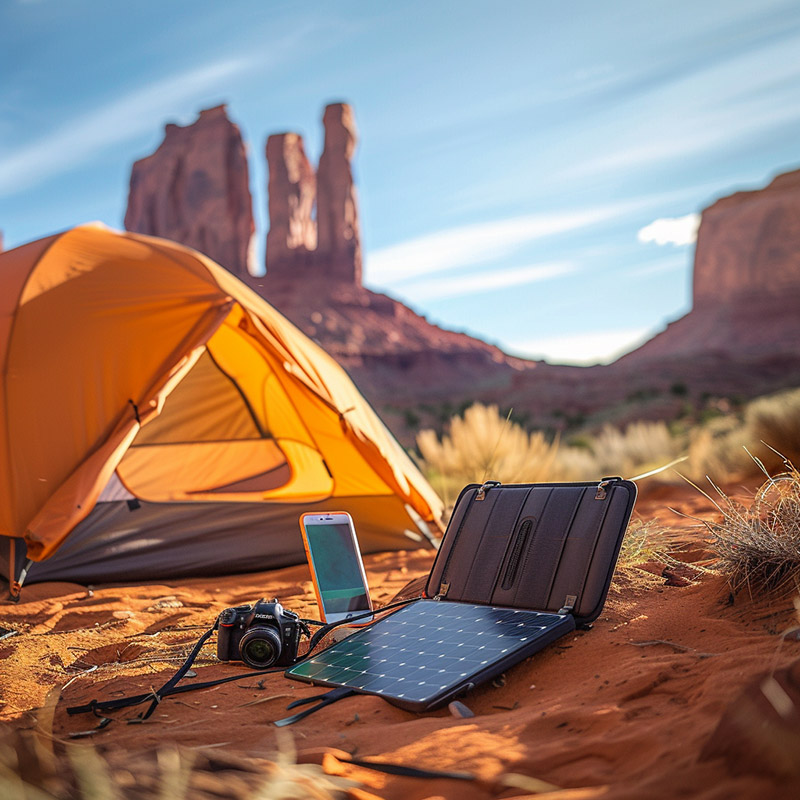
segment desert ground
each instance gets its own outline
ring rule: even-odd
[[[40,754],[32,772],[66,762],[64,752],[92,746],[106,759],[117,786],[132,787],[142,780],[153,753],[179,750],[196,764],[186,797],[247,796],[247,779],[261,762],[280,760],[294,747],[298,764],[318,764],[316,782],[322,792],[322,773],[354,780],[344,796],[360,799],[457,798],[461,800],[522,797],[543,789],[555,800],[599,798],[797,798],[798,778],[778,777],[730,725],[715,732],[721,719],[748,686],[800,660],[800,641],[785,633],[798,624],[792,596],[751,598],[745,590],[732,597],[725,577],[708,568],[712,560],[703,526],[680,513],[713,521],[717,511],[692,487],[645,486],[633,516],[667,528],[673,562],[654,561],[617,571],[603,612],[592,628],[565,638],[461,699],[473,717],[456,716],[448,707],[425,715],[403,711],[374,696],[349,697],[281,731],[270,723],[285,716],[289,702],[325,691],[278,675],[248,679],[246,666],[216,662],[213,637],[196,660],[197,681],[244,673],[242,681],[165,699],[144,724],[126,724],[141,708],[113,712],[114,722],[90,736],[76,736],[97,726],[93,715],[68,716],[67,706],[143,692],[161,685],[183,660],[196,639],[224,607],[273,595],[302,616],[318,616],[308,569],[303,565],[269,572],[144,585],[35,584],[24,588],[21,603],[0,605],[0,623],[20,633],[1,642],[0,721],[6,740],[15,746],[24,741]],[[365,561],[374,602],[383,606],[431,567],[433,551],[370,554]],[[429,769],[472,773],[478,780],[426,779],[385,774],[346,763],[350,757]],[[769,724],[753,717],[750,732]]]

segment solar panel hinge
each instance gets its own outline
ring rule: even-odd
[[[450,583],[441,583],[440,585],[439,592],[432,598],[435,600],[440,600],[447,595],[450,587]]]
[[[500,481],[485,481],[478,490],[474,500],[479,501],[484,500],[488,491],[493,487],[502,485]]]
[[[558,614],[569,614],[573,613],[575,606],[577,602],[577,595],[567,595],[565,601],[564,605],[559,609]]]
[[[605,500],[607,496],[607,488],[613,483],[620,479],[616,477],[603,477],[596,488],[595,500]]]

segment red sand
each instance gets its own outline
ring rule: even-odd
[[[507,672],[503,686],[484,685],[462,699],[476,717],[456,718],[446,709],[422,715],[402,711],[373,696],[347,698],[289,728],[301,761],[320,761],[324,752],[340,752],[419,767],[474,772],[480,784],[389,776],[326,759],[325,767],[363,782],[364,793],[397,800],[444,797],[465,800],[526,795],[525,790],[497,787],[496,780],[505,773],[522,773],[563,788],[546,796],[561,798],[775,798],[800,796],[799,787],[752,775],[733,775],[722,759],[700,762],[698,757],[727,705],[752,678],[800,658],[800,643],[779,638],[794,621],[791,598],[770,603],[738,597],[733,605],[723,578],[704,573],[686,587],[665,586],[663,577],[642,573],[615,578],[604,612],[591,631],[575,633]],[[3,660],[0,718],[15,728],[33,728],[50,690],[60,690],[52,731],[58,740],[97,724],[91,715],[68,717],[66,706],[145,691],[166,681],[204,628],[226,606],[273,595],[304,617],[318,614],[306,566],[271,572],[155,585],[106,585],[93,590],[70,583],[26,586],[21,604],[0,606],[0,622],[23,632],[0,643]],[[115,723],[89,740],[101,748],[150,749],[172,741],[186,747],[211,746],[241,754],[267,757],[276,750],[276,728],[269,722],[287,715],[287,703],[325,691],[273,675],[166,699],[144,726]],[[669,505],[691,514],[706,514],[707,503],[693,491],[662,488],[645,497],[636,510],[643,519],[660,518],[686,545],[684,560],[695,561],[705,554],[702,531],[666,509]],[[365,559],[374,601],[385,604],[411,579],[429,571],[432,553],[383,553]],[[213,638],[197,662],[198,681],[240,673],[245,667],[215,663]],[[115,713],[120,718],[133,717],[139,708]]]

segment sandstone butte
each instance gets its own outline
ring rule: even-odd
[[[198,121],[188,126],[166,124],[164,139],[154,154],[135,162],[132,169],[125,224],[126,230],[167,238],[190,246],[204,253],[242,279],[252,271],[251,244],[255,229],[253,217],[246,152],[239,128],[228,119],[224,104],[201,112]]]
[[[245,152],[237,127],[227,119],[224,106],[202,112],[197,122],[186,127],[168,126],[164,142],[153,155],[134,164],[126,228],[163,236],[199,248],[244,280],[341,362],[400,439],[409,442],[416,422],[432,423],[472,401],[493,402],[528,414],[529,424],[558,428],[575,421],[591,421],[601,411],[604,418],[623,423],[633,418],[672,418],[687,399],[709,396],[752,396],[798,384],[800,372],[800,171],[779,176],[767,188],[724,197],[703,211],[695,258],[692,310],[638,349],[607,366],[568,367],[514,358],[490,344],[464,334],[439,328],[401,303],[363,287],[357,197],[351,168],[358,137],[351,107],[335,102],[324,111],[325,144],[316,173],[298,133],[280,133],[267,138],[269,217],[265,276],[254,276],[247,255],[253,221]],[[193,169],[202,174],[187,191]]]
[[[690,313],[668,326],[666,330],[623,359],[626,364],[640,364],[653,359],[714,352],[732,359],[796,354],[800,345],[800,174],[800,170],[777,176],[764,190],[742,191],[720,199],[703,211],[697,240],[693,279],[693,306]]]

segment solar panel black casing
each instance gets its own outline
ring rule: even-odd
[[[427,581],[423,599],[380,620],[286,672],[287,676],[328,686],[348,686],[356,691],[378,695],[402,707],[416,711],[432,709],[500,673],[578,627],[591,624],[601,613],[637,493],[635,484],[612,476],[598,482],[501,485],[492,481],[467,486],[461,491]],[[471,646],[487,614],[511,614],[525,620],[535,633],[518,637],[512,647],[494,646],[492,659],[473,659],[468,670],[454,666],[444,672],[447,679],[409,694],[404,684],[413,679],[414,670],[426,674],[433,660],[452,658],[452,650]],[[372,658],[372,647],[382,647],[386,656],[375,656],[383,671],[374,673]],[[440,628],[449,634],[441,641],[431,635]],[[369,669],[364,669],[363,655],[370,654]],[[431,624],[438,614],[443,625]],[[430,651],[435,642],[440,651]]]
[[[498,675],[575,629],[575,622],[571,615],[422,599],[400,609],[288,670],[285,676],[319,685],[351,688],[358,692],[377,695],[406,710],[418,712],[432,710]]]

